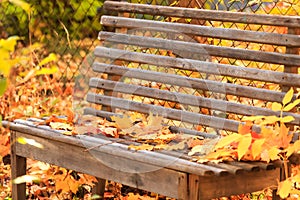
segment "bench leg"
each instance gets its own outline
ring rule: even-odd
[[[104,195],[105,189],[106,181],[105,179],[97,178],[97,182],[98,181],[95,186],[94,186],[92,190],[92,194],[96,194],[100,196],[100,199],[104,199]]]
[[[27,158],[16,155],[16,147],[15,142],[16,140],[15,133],[12,132],[11,135],[11,176],[12,180],[13,180],[18,177],[26,174],[26,159]],[[12,199],[15,200],[25,200],[26,198],[26,183],[21,183],[23,184],[12,184]]]

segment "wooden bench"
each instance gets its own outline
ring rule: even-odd
[[[92,104],[84,113],[108,118],[114,115],[118,116],[131,111],[145,114],[154,113],[170,120],[166,122],[174,132],[213,138],[225,133],[237,132],[241,117],[255,115],[280,115],[268,108],[268,102],[281,102],[287,90],[291,87],[299,91],[300,77],[298,70],[300,63],[299,49],[300,45],[300,17],[277,16],[171,7],[105,1],[104,8],[108,13],[118,12],[118,16],[103,16],[101,22],[104,27],[113,27],[114,32],[101,31],[99,35],[102,45],[97,47],[94,52],[96,59],[92,69],[99,75],[90,79],[90,91],[85,99]],[[212,163],[203,164],[191,162],[189,155],[176,151],[136,151],[128,148],[128,141],[120,139],[115,140],[107,137],[88,135],[65,136],[44,126],[35,126],[31,121],[17,120],[13,123],[4,123],[11,131],[12,179],[26,173],[26,158],[31,158],[88,174],[98,177],[99,182],[95,190],[102,194],[106,179],[178,199],[208,199],[252,192],[276,185],[280,179],[280,167],[273,163],[253,162],[229,162],[216,164]],[[25,184],[13,185],[13,199],[25,200]],[[40,149],[30,145],[24,145],[14,142],[19,137],[34,139],[45,147]],[[296,113],[283,113],[287,115],[292,115],[295,119],[289,126],[299,125],[300,115]],[[286,28],[287,34],[272,33],[263,30],[275,29],[279,27]],[[204,25],[196,25],[176,22],[179,17],[187,22],[193,19]],[[225,28],[219,28],[222,24]]]

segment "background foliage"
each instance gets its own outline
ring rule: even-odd
[[[69,112],[67,108],[72,108],[74,81],[78,75],[83,75],[82,66],[89,66],[90,53],[97,44],[97,35],[101,28],[99,21],[102,11],[103,0],[51,0],[47,1],[37,0],[25,0],[29,4],[24,4],[19,0],[0,0],[0,97],[0,117],[10,120],[21,117],[37,117],[48,116],[52,114],[64,114]],[[266,0],[242,0],[238,1],[224,0],[133,0],[131,2],[189,7],[193,8],[216,9],[233,11],[290,15],[300,15],[300,0],[280,0],[276,1]],[[34,162],[29,162],[31,169],[30,173],[44,175],[42,181],[38,184],[32,184],[28,192],[32,198],[36,197],[67,198],[83,197],[87,191],[81,193],[83,180],[91,185],[92,177],[87,182],[85,176],[71,171]],[[0,128],[0,159],[0,199],[10,198],[10,188],[9,163],[6,158],[9,151],[9,133],[4,128]],[[62,179],[67,176],[73,185],[72,189],[64,187],[60,183],[55,186],[55,182],[62,183]],[[234,43],[215,40],[216,44],[227,46],[234,46]],[[216,26],[235,26],[235,24],[212,24]],[[270,29],[270,32],[284,32],[284,29]],[[231,60],[220,60],[221,63],[235,62]],[[121,196],[120,192],[115,192],[112,197]],[[249,27],[259,29],[266,27]],[[134,195],[128,195],[132,197],[139,198]]]

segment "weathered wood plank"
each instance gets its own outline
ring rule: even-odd
[[[95,56],[128,61],[132,62],[136,62],[149,64],[166,67],[195,71],[212,74],[232,77],[241,78],[249,80],[255,80],[269,82],[279,84],[283,84],[287,86],[300,87],[300,75],[296,74],[286,73],[267,70],[235,66],[195,60],[183,58],[177,58],[159,55],[150,54],[144,53],[134,52],[123,50],[99,46],[96,47],[94,52]]]
[[[26,165],[27,167],[26,160],[26,156],[22,155],[18,155],[17,152],[18,151],[17,146],[20,145],[16,142],[17,136],[15,135],[17,135],[15,131],[11,131],[11,143],[10,141],[11,147],[11,176],[12,180],[13,180],[20,176],[25,175],[26,175]],[[26,183],[16,184],[12,183],[12,199],[21,200],[25,200],[26,198]]]
[[[254,14],[242,12],[241,13],[237,12],[219,11],[199,9],[189,8],[170,7],[154,5],[126,3],[127,2],[120,2],[106,1],[104,4],[104,9],[106,10],[124,12],[129,12],[147,14],[158,16],[169,16],[187,18],[199,19],[217,21],[234,22],[238,23],[257,24],[261,24],[274,26],[293,27],[300,27],[300,16],[284,16],[278,15]]]
[[[277,169],[266,171],[251,172],[247,172],[238,175],[225,177],[220,177],[218,178],[214,177],[204,178],[200,176],[198,178],[193,175],[190,176],[190,180],[192,177],[192,181],[199,183],[198,189],[199,193],[198,199],[204,200],[219,197],[224,197],[229,196],[235,194],[241,194],[250,192],[257,191],[264,189],[270,186],[276,186],[280,177],[280,170],[278,167]],[[197,183],[193,183],[192,187],[194,185]],[[217,187],[215,186],[217,182]],[[239,193],[234,193],[237,191]]]
[[[175,126],[170,126],[169,129],[174,133],[181,133],[198,136],[202,136],[206,138],[214,138],[218,137],[216,135],[203,132],[201,132],[189,129],[177,127]],[[87,114],[103,117],[117,116],[121,117],[124,115],[113,113],[109,114],[109,112],[101,111],[103,110],[98,110],[94,108],[92,108],[88,107],[84,109],[86,115]]]
[[[194,42],[186,42],[174,40],[157,38],[147,37],[132,35],[121,34],[108,32],[99,32],[99,39],[104,41],[129,45],[133,45],[151,48],[171,50],[179,55],[183,52],[189,52],[193,54],[197,54],[205,56],[215,56],[245,60],[278,64],[288,65],[292,65],[296,63],[300,63],[300,55],[285,54],[272,52],[268,52],[252,50],[230,47],[225,47],[202,44]]]
[[[201,114],[189,112],[187,111],[179,110],[152,105],[118,98],[95,94],[89,93],[87,96],[87,102],[94,103],[104,105],[109,105],[113,107],[131,111],[136,111],[147,114],[151,112],[160,115],[169,119],[195,124],[199,124],[207,126],[218,129],[223,129],[232,131],[236,132],[238,131],[238,127],[240,123],[237,121],[226,119],[216,117],[208,115]]]
[[[180,158],[162,154],[158,152],[146,151],[140,151],[128,150],[128,146],[117,143],[113,143],[109,140],[108,140],[81,135],[78,135],[73,137],[69,137],[57,132],[53,131],[40,129],[35,127],[31,127],[26,125],[16,124],[10,124],[11,130],[17,131],[37,137],[43,138],[49,141],[51,140],[68,144],[73,146],[77,146],[84,149],[87,149],[86,145],[89,145],[89,147],[93,147],[93,150],[99,152],[100,155],[105,154],[111,155],[114,157],[121,157],[125,159],[132,160],[142,165],[158,166],[159,167],[164,166],[174,170],[183,171],[190,173],[207,176],[215,174],[216,175],[225,175],[229,173],[220,168],[213,167],[202,164],[191,162]],[[22,155],[22,152],[18,152]]]
[[[208,98],[175,92],[171,92],[166,90],[161,90],[159,89],[146,87],[138,85],[128,84],[122,82],[118,82],[97,78],[91,78],[89,86],[93,88],[103,89],[107,90],[145,97],[179,103],[183,105],[188,105],[206,108],[231,113],[239,114],[247,116],[256,115],[272,116],[273,115],[279,117],[281,113],[278,111],[276,112],[266,108],[257,107],[253,106],[245,105],[238,103],[221,100],[210,98]],[[291,115],[296,119],[290,124],[300,124],[300,116],[299,114],[284,112],[283,116]],[[112,112],[108,115],[112,116]]]
[[[190,24],[176,23],[158,21],[138,19],[130,18],[126,18],[110,16],[102,16],[101,21],[102,25],[107,26],[117,27],[136,28],[143,30],[155,30],[165,32],[172,32],[182,34],[190,34],[198,36],[202,36],[216,38],[232,40],[252,42],[264,44],[269,44],[274,45],[294,47],[300,47],[300,37],[296,35],[288,34],[282,34],[265,32],[242,30],[226,28],[222,28],[203,26]]]
[[[299,74],[298,73],[298,68],[300,67],[300,63],[298,62],[296,62],[292,65],[285,65],[284,68],[284,72],[289,73]],[[293,54],[300,55],[300,48],[294,47],[287,47],[286,49],[286,53],[289,54]],[[288,31],[289,34],[294,34],[300,37],[300,28],[289,28]],[[289,90],[289,86],[283,83],[282,84],[282,91],[287,91]]]
[[[139,163],[119,157],[96,154],[86,151],[85,148],[80,147],[57,141],[56,141],[21,133],[17,133],[16,137],[24,137],[28,139],[32,139],[44,145],[44,149],[39,149],[33,146],[25,144],[26,145],[17,144],[17,154],[26,157],[38,160],[70,169],[80,172],[93,175],[94,176],[119,182],[136,188],[143,189],[176,198],[178,197],[178,183],[180,177],[184,176],[184,173],[166,169],[167,168],[154,168],[157,170],[152,170],[149,168],[150,171],[145,171],[141,173],[138,173],[139,168],[146,167]],[[137,173],[127,171],[130,167],[133,171],[137,169]],[[50,151],[52,155],[48,155]],[[112,168],[118,166],[120,168]],[[105,161],[101,160],[102,157]]]
[[[228,94],[238,96],[247,97],[255,99],[264,100],[272,102],[281,102],[285,94],[286,93],[252,87],[214,81],[194,78],[171,74],[131,68],[107,64],[99,63],[93,63],[93,70],[96,72],[112,74],[120,75],[124,77],[134,78],[162,83],[201,90],[215,92],[223,94]]]

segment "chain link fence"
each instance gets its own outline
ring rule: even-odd
[[[58,0],[45,1],[35,0],[26,1],[32,6],[33,10],[29,23],[29,18],[23,9],[7,1],[1,1],[0,6],[0,32],[2,38],[13,35],[23,36],[25,38],[23,42],[28,45],[29,39],[29,32],[33,42],[41,42],[47,47],[47,51],[59,54],[66,62],[68,66],[60,71],[61,80],[68,81],[72,81],[86,57],[93,49],[97,44],[97,34],[101,29],[100,18],[103,13],[101,8],[103,4],[104,0],[85,0],[81,1],[77,0],[70,1]],[[165,5],[185,7],[207,9],[235,11],[242,12],[250,12],[262,14],[299,15],[300,9],[300,0],[288,0],[284,1],[280,0],[275,1],[249,0],[241,0],[237,1],[227,0],[143,0],[132,0],[131,2],[137,3]],[[237,26],[234,24],[214,24],[214,26]],[[201,24],[201,21],[189,21],[189,23]],[[257,30],[265,28],[263,27],[256,27]],[[277,31],[275,29],[269,31]],[[249,30],[249,27],[244,28]],[[223,42],[219,41],[220,45]]]
[[[24,46],[38,42],[44,45],[46,52],[41,52],[47,54],[53,52],[60,56],[58,63],[59,70],[55,75],[59,81],[59,86],[62,90],[66,89],[68,85],[75,85],[75,89],[79,89],[77,94],[79,99],[84,97],[86,92],[80,93],[80,87],[86,87],[82,90],[86,90],[90,68],[93,58],[92,53],[94,48],[100,43],[97,39],[98,32],[102,29],[100,22],[101,15],[106,14],[102,7],[104,1],[94,0],[73,0],[71,1],[59,0],[42,1],[38,0],[30,0],[26,1],[31,5],[32,11],[31,17],[21,8],[7,1],[1,1],[0,6],[0,32],[2,39],[12,35],[18,35],[24,37]],[[239,0],[237,1],[227,0],[130,0],[135,3],[175,6],[204,9],[222,10],[254,13],[263,14],[300,15],[300,0],[279,0],[275,1],[263,0]],[[277,27],[256,25],[243,25],[235,23],[215,22],[211,22],[200,20],[178,19],[166,19],[167,20],[175,20],[179,22],[219,27],[233,27],[238,29],[242,29],[273,32],[286,32],[287,30],[281,27]],[[199,42],[209,44],[258,50],[265,49],[269,51],[285,51],[284,47],[280,47],[271,45],[241,43],[241,42],[219,39],[201,37],[193,38],[192,39]],[[282,71],[284,66],[278,65],[272,65],[255,62],[233,59],[217,57],[210,57],[219,63],[237,65],[243,67],[251,67]],[[265,83],[252,81],[246,82],[241,79],[230,79],[230,77],[210,77],[199,77],[201,78],[218,80],[224,82],[248,85],[259,85],[263,88],[272,87]],[[257,103],[246,99],[237,99],[234,101],[243,102],[248,102],[248,104],[253,105]],[[212,93],[201,94],[206,97],[219,98]],[[272,88],[274,90],[280,90],[280,85]],[[157,53],[163,55],[168,52],[162,51]],[[137,68],[144,68],[150,66],[137,66]],[[194,93],[200,91],[187,91],[187,93]],[[193,76],[196,74],[190,73],[185,76]],[[146,18],[150,16],[138,16],[141,18]],[[173,107],[179,105],[163,105]],[[267,106],[267,101],[261,106]],[[157,102],[157,104],[162,104],[162,102]],[[74,98],[78,98],[75,94]]]

